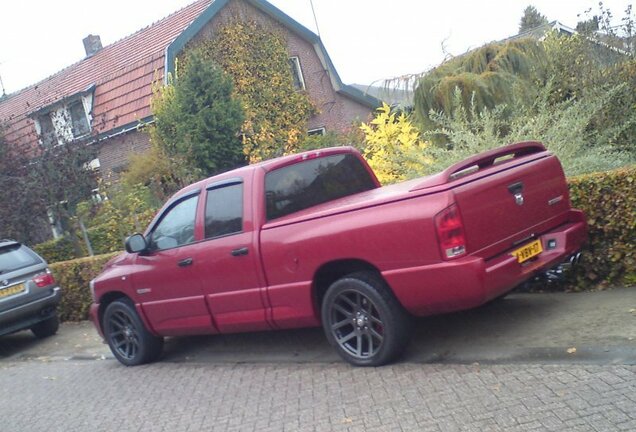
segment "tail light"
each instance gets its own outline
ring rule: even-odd
[[[457,204],[453,204],[439,213],[435,216],[435,225],[443,259],[450,259],[466,254],[466,244],[463,223]]]
[[[52,274],[48,271],[45,273],[43,273],[36,276],[32,279],[35,283],[37,287],[44,287],[52,285],[56,282]]]

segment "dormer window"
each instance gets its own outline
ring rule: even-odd
[[[84,106],[81,100],[72,102],[69,106],[69,108],[72,126],[72,133],[74,138],[82,137],[90,132],[90,127]]]
[[[89,136],[91,132],[91,124],[92,118],[90,113],[92,109],[94,87],[93,86],[84,92],[75,94],[69,97],[63,99],[49,106],[44,107],[33,113],[31,115],[35,122],[35,126],[41,142],[42,146],[47,148],[66,143]]]

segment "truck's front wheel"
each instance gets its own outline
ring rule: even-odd
[[[322,303],[322,322],[327,339],[336,349],[340,356],[350,363],[357,366],[380,366],[393,360],[402,353],[408,342],[410,334],[409,327],[410,317],[390,291],[389,287],[380,277],[368,272],[361,272],[352,274],[338,280],[329,287]]]
[[[133,366],[154,361],[160,356],[163,346],[163,338],[152,335],[144,326],[131,301],[127,299],[119,299],[109,304],[104,313],[103,321],[104,335],[114,356],[123,364],[127,366]]]

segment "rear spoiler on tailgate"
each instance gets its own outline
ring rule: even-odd
[[[452,165],[440,173],[427,177],[413,187],[411,191],[420,190],[442,185],[453,181],[468,175],[479,172],[498,164],[511,161],[534,154],[538,154],[538,158],[544,157],[547,151],[544,145],[538,142],[529,141],[514,144],[498,148],[481,153],[459,162]]]

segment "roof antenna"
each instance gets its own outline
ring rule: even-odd
[[[310,0],[310,3],[314,20],[317,32],[319,39],[321,38],[320,32],[316,15],[313,3],[313,0]]]

